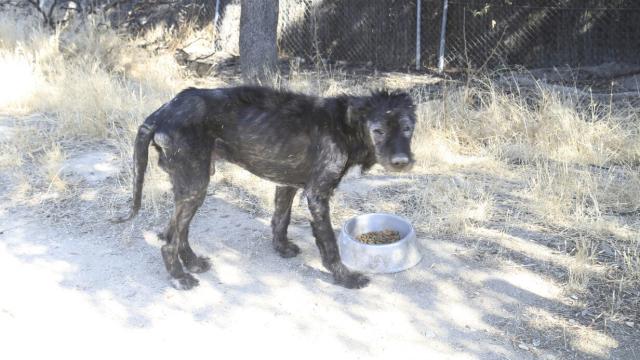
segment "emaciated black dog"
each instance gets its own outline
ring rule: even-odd
[[[149,116],[139,128],[134,145],[134,173],[133,206],[130,214],[114,221],[126,221],[135,216],[140,208],[143,181],[148,159],[148,147],[151,142],[159,154],[159,166],[170,175],[175,199],[175,210],[166,231],[161,236],[168,242],[160,249],[164,262],[176,288],[188,289],[198,285],[198,280],[183,269],[180,259],[190,273],[206,272],[210,267],[208,259],[196,255],[188,243],[188,231],[191,220],[204,200],[216,158],[221,158],[241,166],[256,175],[277,183],[274,214],[272,219],[273,247],[283,258],[293,257],[299,253],[299,247],[287,239],[287,228],[290,222],[291,206],[297,189],[304,188],[312,218],[311,225],[324,265],[333,275],[336,283],[348,288],[362,288],[370,281],[363,275],[349,270],[342,264],[330,218],[329,200],[347,170],[359,164],[365,170],[378,163],[387,169],[395,171],[409,170],[413,162],[410,144],[415,122],[414,105],[409,95],[402,92],[376,92],[366,97],[346,96],[320,98],[259,87],[237,87],[216,89],[186,89]]]

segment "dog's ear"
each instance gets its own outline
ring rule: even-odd
[[[350,127],[355,127],[363,121],[365,116],[367,112],[367,103],[366,99],[360,98],[358,97],[348,98],[347,107],[345,116],[345,120],[346,124]]]

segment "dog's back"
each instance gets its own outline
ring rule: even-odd
[[[154,143],[162,153],[166,154],[185,146],[198,146],[203,151],[218,151],[217,155],[241,166],[258,176],[280,183],[302,187],[308,182],[320,142],[329,136],[342,145],[351,131],[343,127],[344,100],[339,98],[322,99],[305,95],[259,87],[236,87],[217,89],[201,89],[189,88],[180,93],[160,110],[159,121],[154,138]]]

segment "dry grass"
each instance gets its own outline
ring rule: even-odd
[[[416,152],[432,163],[439,160],[457,165],[457,172],[474,165],[499,183],[474,182],[473,189],[490,188],[489,193],[474,197],[466,194],[463,187],[454,192],[463,199],[472,198],[479,208],[491,209],[491,206],[481,206],[482,202],[495,205],[496,201],[491,199],[490,193],[509,193],[509,183],[514,180],[522,184],[515,193],[522,201],[500,203],[507,212],[526,213],[525,222],[543,226],[549,234],[561,234],[565,240],[564,248],[573,258],[567,269],[567,281],[570,291],[591,293],[590,306],[602,308],[614,302],[604,299],[613,282],[618,286],[612,291],[618,294],[616,311],[625,309],[628,317],[638,316],[633,309],[638,300],[640,231],[637,215],[640,208],[640,172],[638,166],[640,155],[640,108],[626,103],[602,103],[577,91],[560,92],[540,82],[526,89],[513,90],[518,84],[499,85],[487,79],[477,79],[469,85],[445,86],[443,101],[428,102],[422,106],[424,125],[432,135],[416,141]],[[462,231],[456,218],[471,219],[465,206],[451,196],[451,186],[425,195],[416,191],[412,196],[422,211],[443,202],[455,208],[448,217],[452,226],[442,230]],[[600,271],[597,275],[585,269],[594,264],[607,267],[608,279]],[[500,223],[504,218],[504,209],[493,216],[495,227],[509,226],[508,222]],[[468,162],[455,160],[462,154],[466,158]],[[620,294],[627,294],[627,302],[623,301]]]
[[[95,19],[84,24],[60,29],[53,34],[31,18],[10,18],[3,24],[0,42],[0,59],[3,79],[7,80],[0,87],[0,101],[4,114],[12,117],[11,136],[3,141],[0,163],[4,169],[22,168],[27,164],[40,165],[43,176],[28,176],[34,191],[64,190],[64,182],[57,173],[65,157],[70,153],[82,152],[82,144],[99,142],[116,149],[126,164],[131,157],[132,141],[140,121],[187,84],[181,69],[169,53],[154,55],[136,45],[160,37],[168,37],[167,32],[156,31],[145,37],[128,38],[118,34]],[[156,204],[168,187],[162,173],[152,164],[149,177],[150,205]],[[121,178],[126,184],[130,175],[125,172]]]
[[[516,81],[497,81],[480,77],[465,84],[444,82],[436,100],[421,87],[410,90],[418,104],[418,124],[412,145],[418,161],[413,173],[394,183],[368,188],[360,192],[338,192],[333,201],[336,224],[355,213],[371,211],[397,212],[410,218],[424,235],[454,238],[467,236],[475,229],[490,227],[501,229],[513,221],[541,226],[548,234],[561,233],[568,242],[563,249],[573,257],[565,279],[571,291],[592,291],[594,302],[612,309],[610,315],[631,313],[624,295],[640,289],[640,224],[636,213],[640,207],[640,129],[640,108],[627,104],[601,103],[578,91],[563,92],[537,81],[525,88]],[[17,202],[52,191],[62,196],[74,194],[73,183],[59,174],[66,159],[91,147],[106,147],[121,157],[122,173],[106,190],[119,210],[129,196],[132,142],[138,123],[180,89],[195,82],[176,63],[171,53],[180,43],[202,35],[185,29],[171,34],[159,27],[138,38],[127,37],[101,25],[97,20],[49,33],[32,20],[7,18],[0,26],[0,108],[11,120],[5,120],[12,134],[0,138],[0,168],[10,173],[15,185],[10,194]],[[412,86],[416,83],[351,77],[339,71],[304,71],[294,67],[292,72],[274,82],[298,91],[325,96],[341,93],[366,93],[368,89],[392,83],[396,87]],[[222,196],[255,213],[265,215],[272,206],[273,185],[229,164],[221,165],[214,180],[223,184]],[[157,169],[153,153],[145,185],[145,208],[159,212],[170,200],[170,186],[165,175]],[[612,278],[600,278],[585,269],[594,263],[607,267]],[[163,43],[168,50],[153,53],[138,46],[143,43]],[[611,290],[613,282],[618,296],[604,303],[597,289]],[[198,82],[219,85],[225,82],[216,78]],[[372,174],[382,179],[382,172],[374,168]],[[298,205],[295,214],[304,210]]]

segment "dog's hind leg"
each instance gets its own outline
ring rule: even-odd
[[[165,229],[165,230],[157,234],[157,235],[160,240],[164,240],[167,243],[171,241],[171,237],[172,237],[175,230],[175,225],[172,218],[170,222]]]
[[[271,223],[273,236],[272,243],[275,250],[284,258],[289,258],[298,255],[300,251],[299,247],[287,239],[287,229],[290,222],[292,203],[296,193],[297,188],[289,186],[277,186],[275,197],[275,209]]]
[[[189,244],[188,237],[190,220],[183,226],[181,226],[180,234],[181,240],[178,248],[179,256],[187,270],[192,273],[202,273],[208,271],[211,267],[208,257],[205,257],[196,255]],[[201,205],[206,194],[206,189],[202,193],[197,195],[202,197],[192,203],[197,206],[192,210],[194,215],[198,207]]]
[[[159,239],[163,240],[166,242],[170,242],[172,236],[175,231],[176,226],[173,217],[166,228],[161,232],[157,234]],[[209,173],[210,177],[214,175],[215,171],[215,154],[212,153],[212,157],[210,167],[210,171]],[[193,253],[190,248],[187,241],[185,241],[186,247],[183,252],[187,258],[191,258],[188,253]],[[207,270],[199,271],[189,271],[194,272],[202,272]]]
[[[198,280],[190,274],[183,270],[180,259],[189,272],[203,272],[211,268],[207,258],[197,256],[189,246],[188,237],[190,223],[197,210],[204,201],[209,180],[209,172],[210,158],[207,156],[191,154],[188,156],[184,155],[172,162],[171,180],[173,184],[175,201],[175,209],[168,228],[167,235],[170,241],[162,247],[162,255],[167,270],[174,280],[174,287],[181,289],[189,289],[199,284]]]

